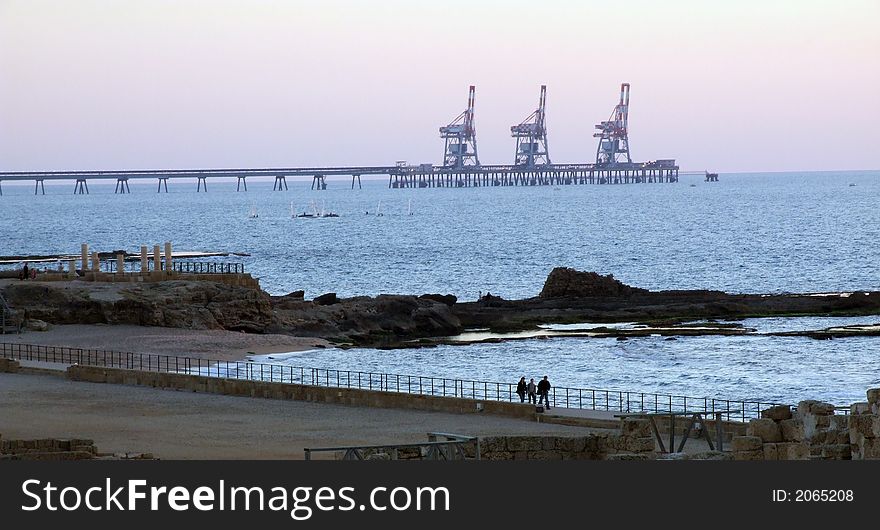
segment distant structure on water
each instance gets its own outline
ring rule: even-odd
[[[438,166],[428,163],[409,165],[404,161],[388,166],[254,168],[94,171],[0,172],[0,187],[3,180],[35,181],[35,194],[45,194],[44,180],[75,180],[74,194],[89,194],[87,180],[92,179],[117,179],[116,194],[130,194],[128,179],[158,178],[158,192],[168,192],[168,179],[197,178],[197,192],[207,191],[207,177],[237,178],[236,190],[247,192],[246,177],[275,177],[273,191],[288,191],[286,177],[312,177],[311,190],[327,189],[326,176],[352,176],[351,188],[361,187],[361,175],[388,175],[390,188],[418,188],[595,184],[665,183],[679,182],[679,167],[674,159],[659,159],[643,162],[632,162],[628,132],[628,116],[630,97],[630,83],[622,83],[619,100],[608,119],[597,124],[594,136],[598,141],[594,162],[552,163],[549,151],[546,118],[546,85],[541,85],[538,106],[524,121],[510,127],[511,136],[515,139],[514,163],[507,165],[484,165],[479,160],[475,123],[475,86],[469,86],[467,107],[450,123],[439,128],[440,136],[444,141],[443,163]]]

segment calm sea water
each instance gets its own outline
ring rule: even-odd
[[[154,181],[132,181],[130,195],[113,195],[114,182],[90,182],[91,195],[73,196],[73,182],[49,183],[46,196],[33,196],[33,187],[3,184],[0,254],[77,253],[83,241],[102,251],[172,241],[176,249],[245,252],[252,256],[241,259],[269,292],[280,294],[303,288],[309,297],[333,290],[343,296],[366,294],[443,292],[474,300],[481,290],[511,298],[536,296],[554,265],[608,273],[630,284],[652,289],[708,288],[736,292],[830,291],[880,288],[880,214],[880,172],[851,173],[786,173],[722,175],[719,183],[704,183],[699,176],[684,176],[678,184],[447,189],[388,189],[386,181],[365,181],[363,190],[351,190],[347,180],[330,180],[327,191],[310,191],[310,181],[292,181],[288,192],[271,192],[272,181],[249,181],[249,192],[235,193],[235,182],[209,181],[209,193],[195,193],[195,182],[171,182],[169,194],[157,194]],[[340,218],[290,219],[290,204],[300,213],[315,199]],[[253,206],[260,218],[247,217]],[[380,204],[383,216],[372,215]]]
[[[842,405],[865,400],[865,390],[880,387],[880,374],[876,362],[880,349],[880,337],[858,337],[820,341],[808,338],[751,335],[686,337],[669,340],[659,336],[618,341],[614,339],[580,338],[556,338],[403,350],[356,349],[348,350],[322,350],[258,357],[261,361],[298,366],[368,371],[406,375],[440,375],[444,377],[514,384],[521,375],[538,379],[546,374],[556,386],[645,392],[752,401],[795,403],[804,399],[819,399]],[[879,322],[880,317],[832,318],[815,318],[748,319],[742,323],[762,331],[785,331],[799,329],[816,329],[838,325]]]
[[[651,289],[718,289],[730,292],[818,292],[880,289],[880,171],[864,172],[722,174],[719,183],[704,183],[700,176],[683,176],[678,184],[389,190],[386,181],[365,181],[363,190],[351,190],[348,180],[329,180],[327,191],[310,191],[310,181],[290,181],[290,191],[272,192],[272,181],[249,181],[249,192],[235,193],[235,181],[209,181],[209,193],[195,193],[196,182],[170,182],[168,194],[157,194],[155,181],[131,182],[132,195],[113,195],[114,182],[90,182],[91,195],[73,196],[73,182],[47,183],[47,196],[34,196],[32,186],[3,185],[0,254],[78,253],[82,241],[99,250],[131,249],[171,240],[177,250],[246,252],[251,256],[238,259],[275,295],[303,288],[308,298],[331,290],[343,296],[385,293],[451,293],[470,301],[483,291],[514,299],[538,294],[549,271],[557,265],[612,274],[629,284]],[[501,380],[549,372],[557,384],[749,399],[786,400],[814,397],[843,403],[863,399],[866,386],[878,385],[877,339],[861,338],[830,341],[767,337],[698,337],[667,341],[649,338],[621,342],[598,339],[561,339],[403,351],[333,350],[309,353],[295,363],[389,372]],[[339,214],[340,218],[292,219],[289,210],[304,211],[312,200]],[[817,322],[801,322],[804,329],[825,327]]]

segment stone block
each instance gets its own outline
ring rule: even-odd
[[[808,460],[810,456],[810,450],[807,444],[794,442],[777,443],[777,454],[779,460]]]
[[[495,452],[503,452],[507,451],[507,446],[505,437],[492,436],[494,437],[486,437],[481,440],[481,450],[486,453]]]
[[[771,419],[778,422],[784,420],[791,419],[792,417],[791,407],[787,405],[778,405],[761,411],[761,418]]]
[[[850,415],[852,416],[861,414],[870,413],[871,405],[869,402],[859,402],[851,405],[850,410]]]
[[[806,414],[823,415],[829,415],[834,413],[834,405],[816,400],[807,400],[799,402],[797,409],[797,414],[799,417]]]
[[[585,451],[586,441],[584,437],[558,437],[556,440],[556,449],[561,451],[573,453]]]
[[[615,435],[611,435],[598,439],[600,451],[613,451],[624,450],[626,446],[626,437]]]
[[[779,425],[771,419],[765,418],[755,419],[750,420],[746,432],[747,436],[757,436],[764,442],[778,442],[782,441],[781,431]]]
[[[522,451],[538,451],[543,449],[542,438],[531,436],[512,436],[507,438],[507,447],[509,451],[519,452]]]
[[[741,461],[764,461],[764,452],[761,448],[757,450],[745,451],[737,451],[733,453],[734,457],[734,460]]]
[[[626,442],[625,451],[635,453],[655,451],[655,442],[653,437],[629,437]]]
[[[804,439],[812,445],[820,445],[825,444],[828,436],[828,430],[815,430],[810,434],[808,434]],[[834,438],[832,435],[832,439]]]
[[[0,359],[0,373],[14,373],[18,372],[20,368],[20,364],[18,361],[11,359]]]
[[[760,437],[754,436],[736,436],[732,438],[732,450],[736,452],[755,451],[762,450],[762,441]]]
[[[764,455],[763,459],[771,461],[778,460],[778,451],[776,443],[765,443],[762,448]]]
[[[829,436],[826,440],[826,443],[831,444],[850,444],[850,439],[849,430],[843,431],[836,431],[836,437]]]
[[[836,460],[850,460],[852,457],[851,452],[851,448],[849,444],[835,444],[833,445],[826,445],[822,447],[821,456],[823,459]]]
[[[32,331],[43,332],[48,331],[51,327],[48,323],[42,320],[34,319],[28,319],[25,325],[26,329]]]
[[[650,460],[649,455],[642,453],[638,454],[632,453],[617,453],[615,454],[607,455],[604,460],[625,461],[629,461]]]
[[[880,403],[880,388],[874,388],[872,389],[868,389],[866,393],[867,397],[867,401],[872,404],[876,404]]]
[[[606,450],[606,435],[595,435],[591,434],[584,439],[585,443],[584,452],[589,452],[593,453]]]
[[[799,442],[804,440],[804,426],[802,421],[795,419],[787,419],[779,422],[781,432],[782,440],[786,442]]]
[[[626,436],[645,437],[651,436],[652,430],[650,426],[650,422],[648,419],[638,418],[623,418],[621,421],[621,434]]]
[[[827,415],[817,415],[810,413],[806,413],[801,417],[804,427],[804,433],[805,439],[812,440],[824,441],[824,431],[830,427],[831,423],[831,416]]]
[[[874,438],[872,439],[865,439],[861,447],[860,453],[863,460],[876,460],[880,459],[880,439]]]
[[[849,423],[849,431],[851,434],[851,441],[853,434],[858,434],[865,438],[875,438],[880,437],[880,416],[871,414],[861,414],[859,415],[851,416]]]
[[[829,427],[830,430],[841,431],[848,431],[849,427],[849,415],[833,415],[829,417],[830,422]]]
[[[562,456],[560,452],[556,451],[544,450],[538,451],[531,451],[527,453],[527,460],[539,460],[543,461],[562,460]]]

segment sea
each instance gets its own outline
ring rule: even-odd
[[[307,299],[331,291],[342,297],[386,293],[450,293],[462,300],[475,300],[482,292],[513,299],[536,296],[552,267],[563,266],[610,275],[630,285],[651,289],[713,289],[736,293],[814,293],[880,290],[880,171],[721,174],[719,182],[705,182],[700,175],[682,175],[678,183],[429,189],[389,189],[387,179],[363,179],[363,188],[352,189],[349,177],[328,178],[327,190],[311,190],[311,180],[288,179],[289,190],[273,191],[274,180],[248,179],[248,192],[237,192],[235,179],[208,179],[208,192],[197,192],[195,180],[170,180],[168,193],[158,193],[154,180],[130,180],[131,194],[114,194],[115,181],[89,181],[89,195],[75,195],[73,181],[46,182],[46,195],[34,195],[33,183],[2,182],[0,255],[78,254],[81,242],[100,252],[172,242],[175,250],[242,253],[210,260],[240,263],[273,295],[304,289]],[[505,382],[546,375],[562,386],[786,402],[809,398],[844,404],[865,399],[866,388],[880,386],[880,338],[860,337],[828,341],[758,334],[741,337],[681,337],[671,342],[655,336],[623,341],[589,338],[536,339],[412,350],[328,349],[277,356],[278,363]],[[827,328],[828,318],[752,320],[746,324],[759,330]],[[880,322],[879,316],[833,320],[830,325]],[[335,212],[339,217],[295,217],[313,211]]]

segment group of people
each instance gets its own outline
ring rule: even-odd
[[[528,395],[528,402],[538,405],[543,404],[547,410],[550,410],[549,393],[551,385],[546,375],[536,384],[533,377],[527,384],[525,376],[522,376],[517,385],[516,393],[520,396],[521,402],[525,402]]]
[[[19,270],[19,280],[35,279],[37,271],[36,268],[29,268],[27,262],[24,262]]]

